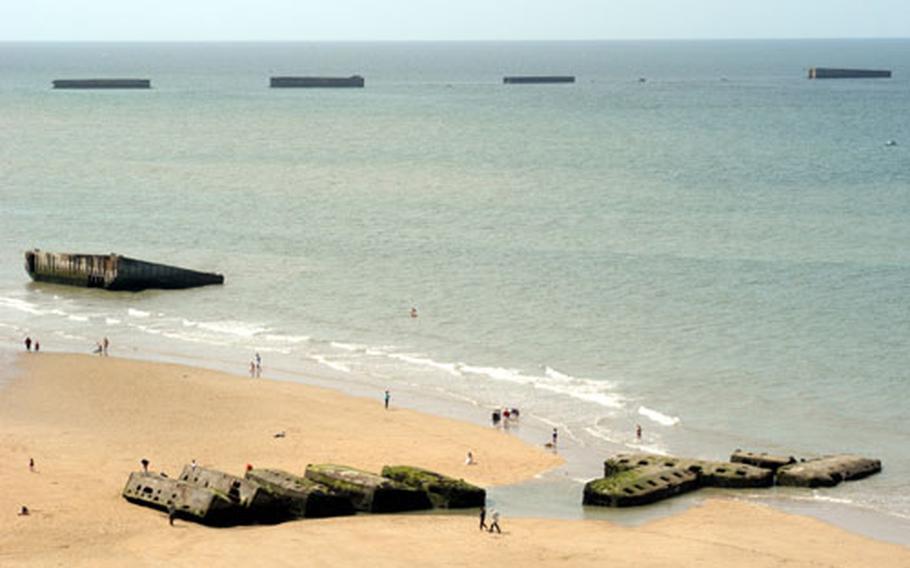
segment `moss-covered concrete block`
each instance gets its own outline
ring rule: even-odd
[[[860,479],[879,472],[882,468],[880,460],[861,457],[855,455],[843,454],[813,459],[781,467],[777,473],[777,483],[782,486],[813,487],[832,487],[844,481]]]
[[[582,502],[586,505],[595,505],[615,507],[624,507],[646,505],[698,488],[698,477],[693,473],[684,469],[665,467],[661,465],[647,465],[617,470],[603,478],[590,481],[585,485]]]
[[[288,518],[321,518],[354,514],[355,510],[350,500],[344,496],[336,495],[328,487],[305,478],[277,469],[257,469],[246,472],[246,478],[266,491],[278,502],[280,511]]]
[[[763,453],[745,451],[738,449],[731,455],[731,462],[736,463],[741,463],[775,471],[781,467],[792,464],[797,462],[796,458],[791,456],[774,455],[762,452]]]
[[[646,454],[621,454],[605,461],[605,475],[609,475],[610,471],[619,471],[639,467],[663,467],[669,469],[684,469],[697,475],[701,487],[742,488],[771,487],[774,482],[774,474],[772,470],[757,467],[745,464],[736,464],[729,462],[722,462]]]
[[[486,496],[485,490],[459,479],[452,478],[432,471],[416,467],[400,465],[396,466],[385,466],[381,472],[382,476],[426,492],[434,506],[438,508],[467,508],[480,507],[485,504]]]
[[[348,498],[356,510],[377,513],[385,513],[428,509],[432,508],[432,504],[426,492],[375,474],[346,466],[331,464],[308,465],[305,478],[329,487],[335,494]]]

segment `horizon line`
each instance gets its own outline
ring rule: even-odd
[[[14,39],[0,39],[0,44],[27,43],[176,43],[192,44],[215,43],[533,43],[558,43],[627,42],[663,42],[696,41],[713,42],[758,41],[883,41],[910,40],[910,36],[807,36],[803,37],[649,37],[627,38],[577,38],[573,39],[557,38],[468,39],[391,39],[387,38],[365,39],[188,39]]]

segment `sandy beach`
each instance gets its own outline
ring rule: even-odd
[[[337,462],[373,470],[395,463],[419,465],[486,486],[519,482],[561,464],[558,456],[495,430],[394,407],[384,411],[380,394],[373,401],[299,384],[249,378],[176,365],[77,355],[45,353],[18,357],[16,375],[0,392],[0,566],[66,565],[71,566],[235,565],[394,566],[409,564],[440,566],[508,563],[529,566],[600,566],[614,562],[633,562],[637,566],[857,566],[910,566],[910,549],[854,535],[813,519],[789,515],[765,507],[734,501],[712,501],[679,515],[632,529],[595,521],[503,518],[503,535],[479,533],[474,516],[454,515],[363,516],[294,522],[276,526],[212,529],[184,522],[169,528],[164,514],[129,504],[119,496],[124,482],[141,458],[149,458],[153,469],[176,473],[190,460],[240,475],[245,464],[302,472],[308,463]],[[467,467],[463,456],[470,449],[479,463]],[[22,518],[15,513],[26,504],[33,514]],[[35,458],[35,472],[29,471],[28,458]]]

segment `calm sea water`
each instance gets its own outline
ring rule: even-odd
[[[578,480],[597,476],[601,459],[616,451],[638,449],[721,458],[737,447],[802,455],[849,451],[883,458],[885,474],[827,491],[774,493],[776,499],[814,499],[910,519],[910,354],[910,114],[910,41],[289,44],[0,44],[0,335],[12,345],[31,333],[48,349],[88,350],[105,334],[124,355],[203,358],[242,373],[256,349],[264,355],[266,373],[326,382],[344,390],[372,393],[387,387],[414,407],[467,407],[481,421],[495,405],[522,408],[524,436],[542,438],[556,424],[573,459],[565,475]],[[21,254],[31,248],[121,254],[225,273],[226,286],[185,291],[118,294],[29,283]],[[364,74],[364,90],[268,90],[270,74]],[[153,91],[52,91],[52,78],[151,77]],[[815,65],[894,69],[892,80],[807,81],[806,69]],[[574,86],[503,86],[503,74],[576,74]],[[635,441],[635,424],[644,428],[643,442]]]

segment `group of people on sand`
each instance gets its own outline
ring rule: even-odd
[[[513,422],[518,420],[520,416],[520,410],[517,408],[504,407],[500,409],[498,408],[493,410],[491,418],[493,427],[502,425],[503,428],[508,428]]]
[[[40,342],[36,339],[33,340],[30,336],[26,336],[24,340],[24,344],[27,351],[30,352],[34,349],[34,352],[40,352]]]
[[[498,534],[502,532],[499,523],[500,513],[494,509],[490,511],[490,517],[491,521],[488,527],[486,523],[487,511],[485,506],[482,506],[480,512],[479,518],[480,516],[479,528],[481,531],[486,530],[491,533],[495,530]]]

